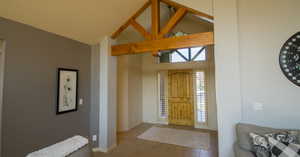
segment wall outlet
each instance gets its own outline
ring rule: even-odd
[[[83,105],[83,98],[80,98],[79,101],[79,105]]]
[[[258,102],[256,102],[253,104],[253,108],[255,111],[259,111],[263,110],[263,104]]]
[[[93,135],[92,137],[92,141],[96,142],[97,140],[97,135]]]

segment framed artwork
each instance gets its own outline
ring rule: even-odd
[[[72,69],[58,68],[58,80],[57,99],[57,112],[55,113],[60,114],[75,111],[77,111],[78,107],[77,103],[78,89],[78,70]]]

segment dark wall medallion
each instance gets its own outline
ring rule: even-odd
[[[300,86],[300,32],[298,32],[287,40],[283,46],[282,46],[279,57],[279,61],[281,69],[286,77],[297,86]]]

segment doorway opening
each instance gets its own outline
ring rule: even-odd
[[[168,123],[171,124],[176,125],[193,126],[194,124],[194,106],[193,93],[194,95],[193,86],[193,71],[191,70],[172,70],[168,71],[168,110],[169,108],[168,115]]]
[[[167,144],[172,144],[187,147],[191,152],[195,148],[198,150],[204,150],[216,157],[217,151],[217,117],[215,96],[214,81],[213,17],[199,12],[195,10],[174,2],[162,0],[152,0],[147,3],[111,36],[115,41],[111,48],[111,55],[117,57],[117,115],[117,143],[117,150],[127,146],[121,143],[134,142],[139,142],[145,140]],[[126,150],[120,154],[127,154]],[[126,137],[133,135],[131,139]],[[150,18],[152,22],[147,22]],[[175,146],[171,150],[176,150]]]
[[[166,122],[168,124],[180,125],[191,126],[198,128],[204,127],[208,127],[208,90],[208,78],[204,70],[170,70],[166,71],[158,71],[158,78],[159,108],[159,119]]]

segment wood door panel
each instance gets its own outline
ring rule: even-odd
[[[169,110],[169,122],[170,124],[181,125],[186,125],[190,126],[194,125],[194,115],[193,88],[192,75],[192,71],[190,70],[176,70],[172,71],[168,71],[168,79],[169,83],[168,88],[169,94],[168,98]]]

